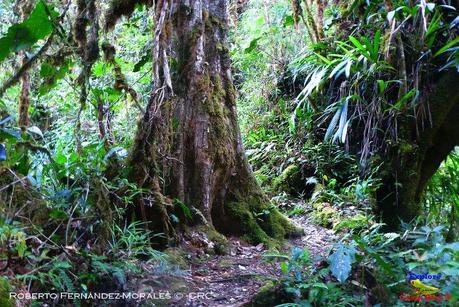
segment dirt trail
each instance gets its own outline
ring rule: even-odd
[[[269,263],[263,255],[267,250],[263,245],[251,246],[235,238],[229,238],[230,242],[229,254],[223,255],[189,255],[189,269],[184,271],[182,276],[169,279],[168,284],[174,284],[174,289],[169,289],[173,293],[180,293],[166,304],[169,306],[242,306],[248,303],[261,287],[269,280],[280,278],[279,263]],[[293,246],[302,247],[307,246],[313,259],[320,255],[325,256],[336,238],[332,231],[312,224],[303,217],[292,220],[299,226],[304,229],[305,235],[290,241],[284,252],[288,253]],[[162,304],[155,303],[147,306],[158,306]]]

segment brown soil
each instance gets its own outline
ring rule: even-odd
[[[147,306],[249,306],[252,298],[262,286],[271,280],[278,280],[281,274],[278,260],[269,260],[264,254],[269,253],[263,244],[252,246],[245,243],[236,238],[229,238],[229,252],[225,255],[210,255],[191,248],[181,253],[187,260],[187,268],[178,270],[173,273],[168,272],[163,275],[153,274],[149,276],[155,276],[153,280],[147,277],[141,280],[131,280],[131,284],[135,284],[136,292],[140,289],[153,289],[156,294],[160,291],[167,292],[171,295],[172,300],[163,300],[159,299],[143,301],[140,305]],[[336,238],[333,231],[311,224],[306,217],[294,218],[293,222],[304,229],[305,236],[290,240],[282,252],[288,254],[293,246],[308,248],[313,261],[321,257],[326,256]]]

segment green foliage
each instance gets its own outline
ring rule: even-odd
[[[290,299],[290,303],[283,304],[278,306],[341,306],[346,305],[355,306],[361,297],[355,295],[343,288],[339,284],[329,281],[325,281],[330,272],[329,268],[322,268],[318,269],[311,265],[312,263],[309,252],[306,248],[302,249],[294,246],[290,255],[278,254],[266,254],[265,257],[269,259],[279,259],[283,260],[280,264],[280,268],[282,273],[282,277],[279,283],[289,295]]]
[[[185,217],[191,220],[192,218],[192,214],[190,208],[188,206],[178,199],[175,199],[174,202],[175,205],[178,206],[178,207]]]
[[[366,226],[370,223],[371,217],[368,217],[363,215],[359,213],[357,213],[357,214],[334,225],[333,230],[338,231],[342,230],[357,229],[362,228]]]
[[[311,215],[311,221],[316,224],[328,228],[332,228],[339,220],[339,214],[336,208],[328,203],[323,203],[317,202],[313,204],[313,211]]]
[[[24,258],[28,249],[26,242],[26,233],[16,224],[11,225],[7,224],[3,218],[0,218],[0,246],[2,246],[2,249],[0,249],[0,258],[4,261],[14,256],[15,257]]]
[[[71,245],[66,247],[67,252],[57,256],[48,248],[42,250],[39,256],[30,253],[26,256],[31,263],[35,263],[36,267],[33,271],[16,277],[24,282],[37,281],[40,289],[52,290],[58,292],[78,292],[85,293],[94,290],[94,286],[108,280],[114,281],[120,289],[126,286],[128,275],[140,273],[139,259],[147,259],[151,267],[159,271],[168,271],[167,258],[164,254],[155,250],[147,243],[152,239],[153,235],[144,229],[140,223],[133,223],[122,228],[113,224],[109,248],[105,254],[97,254],[91,251],[79,250]],[[73,301],[72,304],[79,304],[79,301]],[[75,266],[75,262],[81,265]]]
[[[304,183],[301,177],[300,169],[297,165],[293,164],[286,167],[282,172],[280,176],[273,181],[273,187],[280,191],[284,191],[290,193],[294,195],[299,192],[304,188]]]
[[[45,285],[50,286],[53,290],[58,291],[67,292],[65,291],[72,292],[76,290],[75,285],[73,279],[69,275],[69,269],[73,267],[69,260],[63,260],[53,259],[55,260],[42,267],[39,267],[41,270],[31,273],[23,275],[17,276],[18,279],[22,279],[30,281],[38,281],[41,285]],[[42,255],[42,259],[49,259],[46,253]]]
[[[445,227],[440,225],[435,227],[410,225],[404,225],[406,231],[402,234],[381,232],[382,224],[376,223],[368,227],[352,230],[337,243],[330,252],[328,259],[329,267],[317,266],[321,261],[313,262],[309,257],[309,251],[294,247],[290,256],[282,254],[272,253],[264,255],[269,259],[280,260],[280,270],[283,275],[280,283],[285,291],[292,294],[291,303],[280,306],[302,306],[317,305],[337,306],[341,304],[348,304],[352,306],[360,306],[359,301],[365,297],[374,305],[378,304],[396,306],[399,302],[399,296],[404,293],[410,296],[412,289],[409,278],[411,274],[421,275],[428,274],[433,275],[440,274],[441,278],[437,280],[429,280],[427,284],[441,289],[441,293],[451,295],[451,304],[455,304],[459,299],[458,276],[459,242],[449,243],[445,242]],[[333,282],[330,278],[336,279],[338,283]]]
[[[150,246],[147,243],[151,241],[158,234],[154,234],[150,231],[146,230],[142,222],[134,222],[130,224],[123,227],[121,227],[115,224],[112,225],[110,247],[109,254],[113,254],[114,258],[124,257],[129,258],[142,256],[147,257],[152,261],[158,261],[163,262],[165,255],[155,250]]]
[[[11,288],[8,282],[8,280],[2,277],[0,277],[0,306],[5,307],[12,307],[16,305],[10,297]]]
[[[449,28],[455,26],[448,22],[458,14],[450,8],[432,3],[427,5],[428,9],[420,9],[421,5],[415,4],[395,3],[395,10],[386,13],[384,3],[354,1],[344,16],[355,23],[351,28],[344,31],[353,35],[343,35],[337,30],[336,38],[324,41],[319,45],[308,46],[298,57],[289,64],[289,70],[293,80],[300,79],[304,84],[297,98],[297,109],[311,108],[322,117],[321,125],[326,125],[325,140],[347,144],[352,152],[360,152],[361,160],[366,168],[370,154],[388,146],[388,135],[395,140],[396,130],[390,123],[394,118],[407,118],[416,109],[424,103],[426,97],[420,96],[420,83],[428,79],[429,70],[412,73],[407,65],[418,59],[427,65],[431,65],[437,69],[446,69],[457,64],[457,39],[449,36]],[[358,140],[353,140],[353,145],[347,140],[350,129],[359,129],[363,131]],[[301,117],[296,117],[296,112],[291,114],[296,125],[301,124]],[[448,51],[439,64],[438,57]],[[441,66],[446,57],[447,65]],[[399,25],[396,29],[391,27],[395,24]],[[313,132],[318,135],[323,134],[318,131]],[[393,50],[397,50],[398,54],[394,54]]]
[[[432,179],[423,200],[426,214],[417,224],[407,225],[404,233],[386,233],[370,212],[374,204],[374,195],[379,185],[377,148],[397,144],[406,153],[417,149],[399,136],[396,125],[417,115],[426,98],[422,94],[437,70],[459,69],[457,29],[457,12],[437,3],[394,1],[389,12],[382,1],[343,1],[328,4],[325,14],[326,39],[316,44],[311,44],[302,25],[296,29],[290,0],[248,2],[231,33],[235,83],[240,93],[238,105],[244,144],[258,180],[266,191],[294,215],[307,214],[313,222],[331,228],[343,237],[326,260],[318,267],[306,248],[294,248],[290,255],[272,254],[266,258],[281,259],[281,286],[294,297],[290,306],[359,306],[369,297],[375,304],[394,305],[401,291],[409,291],[406,275],[407,271],[439,273],[444,277],[434,285],[453,295],[454,304],[458,299],[458,243],[453,241],[457,235],[459,158],[456,152],[452,153]],[[1,181],[3,192],[13,197],[22,183],[46,208],[46,222],[35,226],[21,218],[19,208],[0,205],[0,261],[10,258],[31,268],[30,273],[15,276],[36,290],[88,292],[112,280],[122,290],[132,274],[138,274],[145,262],[168,274],[167,257],[149,244],[161,234],[151,233],[143,223],[124,223],[125,212],[146,192],[128,180],[125,158],[132,143],[136,121],[147,105],[152,92],[151,75],[153,22],[151,12],[135,6],[148,1],[112,1],[106,20],[113,31],[104,33],[105,42],[117,42],[114,63],[98,59],[87,76],[83,76],[85,50],[76,49],[72,37],[59,32],[74,27],[72,11],[58,22],[56,10],[44,1],[39,1],[27,19],[15,25],[10,0],[0,3],[0,82],[8,81],[17,67],[5,60],[17,52],[33,54],[36,46],[55,32],[59,36],[30,71],[31,125],[23,132],[16,124],[20,86],[10,87],[0,99],[0,166],[12,172],[15,183]],[[241,233],[249,242],[264,242],[270,247],[278,247],[285,234],[296,232],[273,206],[260,206],[260,199],[248,199],[229,208],[230,214],[242,216]],[[192,206],[175,199],[173,220],[179,224],[192,219]],[[137,99],[117,87],[120,71],[137,94]],[[10,286],[0,279],[0,306],[11,304],[3,298]],[[82,82],[87,85],[88,95],[82,104],[78,104]],[[212,241],[225,241],[221,234],[207,231]],[[121,15],[131,17],[126,23],[114,25]],[[175,59],[171,58],[173,79],[177,77]],[[292,208],[292,196],[303,198]],[[81,141],[81,150],[75,152],[77,136]],[[21,199],[21,206],[31,204]],[[107,239],[101,234],[107,229]]]
[[[330,268],[331,272],[336,279],[340,282],[344,282],[349,276],[351,271],[352,265],[355,260],[355,253],[356,253],[355,249],[346,246],[342,244],[338,244],[334,252],[329,258],[330,264]]]
[[[123,286],[126,285],[126,273],[130,270],[135,270],[135,266],[131,263],[127,263],[119,261],[113,261],[104,256],[90,254],[89,256],[91,260],[91,266],[93,270],[90,272],[83,272],[81,278],[83,282],[92,282],[97,281],[108,276],[110,278],[114,278],[118,284]]]
[[[428,221],[433,221],[437,223],[449,223],[449,239],[457,238],[457,231],[459,216],[459,183],[457,179],[459,175],[459,154],[456,148],[442,164],[438,170],[431,179],[427,187],[423,202],[425,209],[425,211],[429,213],[426,219]]]
[[[11,26],[8,30],[5,36],[0,39],[0,63],[12,52],[17,52],[33,46],[38,41],[49,35],[53,29],[53,19],[56,18],[56,12],[51,8],[46,5],[44,1],[38,1],[36,6],[27,19],[21,23]]]
[[[240,93],[239,106],[239,119],[245,142],[251,138],[250,132],[258,133],[260,122],[271,114],[271,126],[279,117],[277,102],[280,97],[278,88],[282,81],[286,65],[305,44],[304,38],[301,33],[297,32],[291,24],[285,23],[286,20],[292,20],[289,1],[284,0],[267,3],[257,0],[248,3],[244,12],[239,18],[238,25],[232,34],[232,39],[234,43],[231,54],[235,71],[235,83]]]
[[[409,293],[409,272],[420,275],[425,274],[441,274],[442,278],[431,282],[433,286],[441,288],[443,293],[451,293],[453,302],[458,300],[457,275],[459,251],[457,242],[446,244],[444,226],[437,226],[433,228],[426,226],[419,227],[412,225],[405,225],[406,230],[403,235],[395,233],[384,233],[380,231],[382,224],[375,224],[357,234],[351,234],[343,239],[343,243],[349,239],[349,244],[346,248],[353,250],[357,249],[355,266],[357,271],[363,270],[371,273],[376,282],[386,289],[385,296],[376,295],[376,299],[381,303],[395,302],[401,293]]]
[[[66,18],[58,20],[56,10],[43,1],[37,1],[36,7],[25,21],[8,27],[15,20],[10,12],[12,5],[0,2],[1,18],[0,62],[21,49],[30,56],[41,41],[56,33],[48,50],[34,61],[34,67],[28,71],[30,79],[30,125],[24,133],[17,127],[19,86],[12,86],[2,96],[0,102],[0,167],[12,174],[11,182],[0,177],[0,190],[10,204],[6,206],[0,199],[0,261],[12,256],[15,262],[8,267],[16,273],[14,284],[31,284],[34,292],[90,292],[102,285],[108,290],[124,289],[131,274],[139,274],[141,263],[167,274],[170,270],[165,256],[153,248],[151,243],[157,235],[145,230],[145,224],[121,225],[120,219],[143,191],[126,178],[127,170],[123,163],[133,139],[136,118],[150,97],[150,65],[137,65],[139,53],[147,53],[151,30],[151,15],[138,9],[127,23],[115,27],[114,31],[104,36],[108,41],[117,40],[120,46],[115,58],[128,82],[138,93],[135,103],[125,91],[114,88],[115,79],[113,65],[100,61],[96,62],[88,78],[88,96],[82,111],[79,104],[82,62],[70,35],[61,36],[61,32],[74,27],[74,11],[58,7],[60,13],[67,12]],[[29,221],[24,211],[33,210],[36,200],[43,207],[44,219],[37,226]],[[0,81],[3,85],[19,68],[4,60],[1,64]],[[77,116],[81,123],[81,152],[75,152]],[[27,265],[26,274],[18,274],[16,269]],[[105,127],[106,135],[101,136],[100,126]],[[64,303],[79,305],[78,300]],[[19,198],[19,192],[28,195]],[[35,211],[34,218],[42,212]]]
[[[66,59],[58,67],[54,66],[52,62],[46,62],[42,64],[40,71],[40,76],[43,80],[41,85],[39,89],[39,94],[44,95],[57,85],[57,82],[65,77],[71,68],[73,64],[70,59]]]

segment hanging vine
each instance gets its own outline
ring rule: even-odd
[[[99,57],[99,14],[97,2],[96,0],[77,0],[77,17],[74,26],[74,39],[78,45],[77,53],[79,56],[83,67],[78,77],[77,82],[80,87],[79,109],[77,115],[77,120],[75,128],[75,137],[77,152],[81,154],[82,150],[81,139],[81,115],[86,106],[86,102],[88,97],[89,80],[92,66]]]

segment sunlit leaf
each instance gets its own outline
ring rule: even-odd
[[[390,24],[394,18],[396,11],[394,10],[387,13],[387,19]]]
[[[32,126],[27,128],[27,131],[33,134],[35,134],[41,137],[42,138],[43,138],[43,134],[40,128],[36,126]]]
[[[457,44],[459,44],[459,37],[456,37],[456,38],[446,44],[441,48],[434,54],[434,57],[436,57],[448,51],[449,49]]]
[[[263,37],[259,37],[254,39],[250,42],[250,43],[248,47],[244,49],[244,53],[249,53],[256,49],[258,45],[258,41]]]
[[[450,24],[450,29],[452,29],[458,25],[459,23],[459,16],[457,16]]]
[[[431,3],[426,3],[426,7],[430,12],[434,12],[433,11],[436,5],[435,3],[429,2]]]
[[[329,125],[326,132],[325,136],[325,140],[329,140],[331,137],[338,123],[338,121],[340,117],[342,109],[340,108],[338,108]]]
[[[386,86],[386,84],[384,80],[377,80],[378,87],[379,91],[380,94],[384,94]]]
[[[13,116],[10,115],[4,118],[5,119],[0,120],[0,125],[3,125],[7,123],[12,120],[13,120]]]
[[[49,16],[48,12],[49,10],[43,1],[39,1],[30,15],[24,22],[12,25],[8,30],[5,36],[0,39],[0,62],[4,60],[10,53],[19,51],[31,47],[38,41],[46,37],[52,32],[53,28],[52,16]]]
[[[346,246],[340,243],[334,252],[329,258],[331,272],[338,281],[343,282],[349,277],[353,264],[355,260],[355,256],[356,252],[354,248]]]
[[[102,62],[99,62],[93,66],[92,70],[92,74],[96,77],[100,77],[105,75],[109,73],[113,66],[113,65]]]
[[[285,18],[283,25],[285,27],[292,26],[294,23],[294,19],[292,15],[287,15]]]
[[[348,100],[347,98],[341,107],[341,109],[339,122],[339,126],[337,131],[333,139],[333,143],[334,142],[338,139],[343,140],[345,140],[345,136],[346,132],[344,132],[345,127],[347,130],[348,117],[347,119],[348,109]]]

